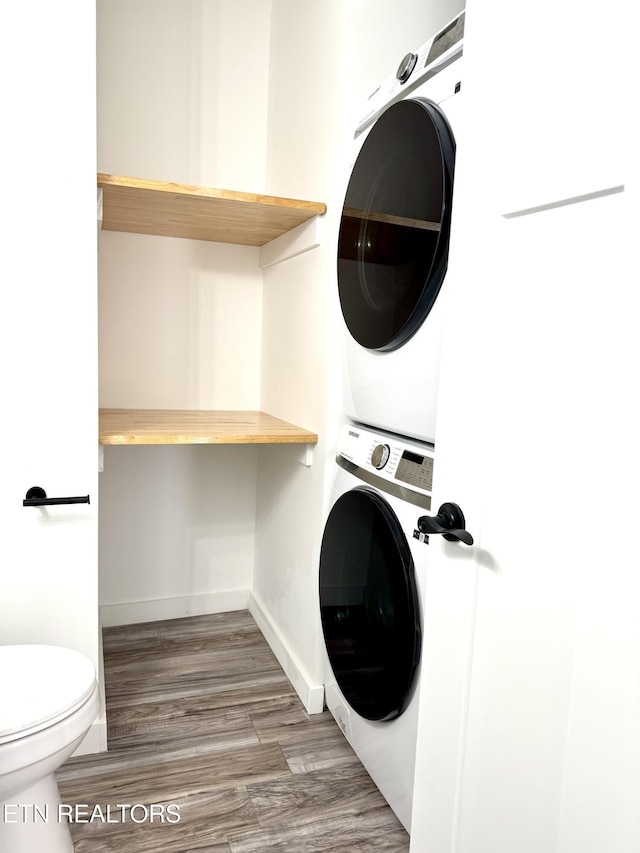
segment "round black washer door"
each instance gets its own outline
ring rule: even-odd
[[[320,556],[320,605],[322,626],[329,660],[338,684],[346,700],[359,715],[369,720],[386,721],[396,718],[406,709],[413,693],[421,648],[420,610],[412,556],[405,536],[391,507],[377,492],[366,487],[358,487],[340,496],[330,512],[324,531]]]
[[[455,141],[445,115],[437,105],[426,99],[417,98],[394,103],[377,120],[366,139],[355,162],[345,196],[338,241],[338,290],[344,321],[353,338],[365,348],[384,351],[396,349],[410,339],[424,321],[436,300],[447,270],[455,156]]]

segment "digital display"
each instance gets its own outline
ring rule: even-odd
[[[398,464],[395,479],[428,491],[432,490],[433,468],[433,459],[428,456],[424,456],[408,451],[404,451]]]
[[[435,37],[425,63],[425,68],[443,54],[452,46],[461,40],[464,34],[464,12],[444,30]]]

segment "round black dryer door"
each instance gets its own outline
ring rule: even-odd
[[[359,715],[370,720],[387,721],[398,717],[406,708],[412,696],[421,648],[420,610],[411,552],[396,515],[386,501],[376,492],[366,487],[358,487],[342,495],[333,506],[325,526],[320,555],[320,603],[322,627],[329,660],[338,684],[346,700]]]
[[[386,351],[402,346],[420,327],[436,300],[447,269],[456,142],[442,110],[429,100],[417,98],[394,103],[377,120],[363,144],[352,171],[345,198],[338,240],[338,282],[340,302],[345,322],[353,338],[366,349]]]

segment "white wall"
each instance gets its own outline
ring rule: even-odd
[[[98,170],[110,173],[263,193],[265,176],[270,2],[256,0],[98,0]],[[99,266],[100,407],[256,409],[260,407],[262,280],[256,248],[102,231],[100,239]],[[107,448],[101,481],[100,546],[100,602],[106,624],[245,606],[253,568],[257,466],[257,452],[251,448]]]
[[[355,113],[377,83],[394,71],[406,52],[419,46],[463,7],[459,0],[443,0],[429,4],[412,0],[390,3],[385,0],[311,3],[298,0],[274,0],[271,36],[267,185],[270,191],[327,202],[328,209],[324,219],[324,242],[319,248],[266,271],[263,301],[262,408],[320,433],[312,468],[305,469],[267,448],[261,449],[258,488],[258,518],[254,596],[257,612],[272,629],[281,660],[308,707],[319,711],[317,686],[321,683],[323,642],[319,622],[317,570],[323,523],[333,471],[337,430],[342,419],[339,382],[340,321],[335,279],[335,250]]]
[[[253,192],[261,191],[264,185],[269,36],[271,5],[269,0],[97,0],[98,105],[98,162],[101,172],[182,182]]]
[[[100,403],[104,408],[191,408],[254,409],[259,407],[262,305],[262,275],[258,267],[258,249],[200,241],[103,231],[100,236],[99,273]]]
[[[247,606],[253,570],[256,487],[256,448],[249,446],[195,446],[191,447],[106,447],[104,472],[101,476],[101,510],[108,506],[108,515],[101,527],[100,597],[103,624],[122,624],[203,613],[242,609]]]
[[[261,408],[320,434],[311,468],[306,468],[270,448],[260,450],[255,578],[253,596],[256,619],[262,617],[273,628],[272,646],[308,709],[319,711],[323,707],[315,657],[318,635],[315,564],[322,511],[326,421],[330,319],[328,308],[328,255],[323,246],[266,270],[264,288]],[[332,170],[339,144],[338,62],[340,50],[340,3],[276,2],[273,7],[270,74],[267,184],[270,190],[279,194],[327,202]],[[330,205],[323,223],[326,245],[331,244],[336,222],[336,208]]]

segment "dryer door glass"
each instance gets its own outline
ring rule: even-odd
[[[360,486],[344,494],[335,503],[328,517],[322,541],[320,560],[320,602],[322,626],[329,659],[339,687],[347,701],[357,713],[366,719],[384,721],[394,719],[406,709],[412,695],[421,646],[420,612],[413,562],[407,540],[391,507],[376,491]]]
[[[341,306],[346,325],[356,341],[368,349],[391,350],[403,345],[419,328],[435,302],[447,269],[455,154],[454,138],[446,118],[438,106],[425,99],[399,101],[387,109],[375,123],[360,150],[348,186],[343,209],[338,242],[338,283]]]

